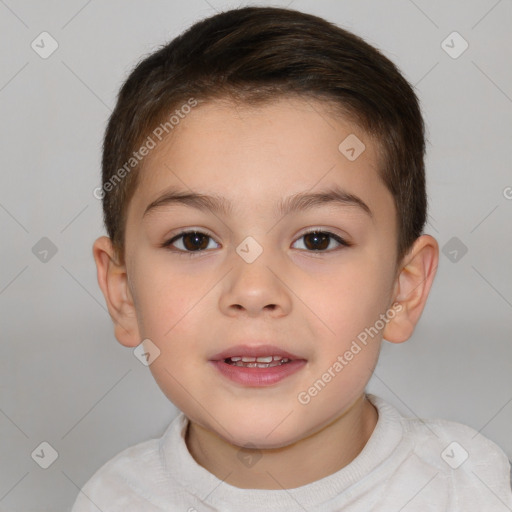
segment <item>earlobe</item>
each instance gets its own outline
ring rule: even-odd
[[[126,265],[117,261],[113,245],[110,238],[103,236],[95,241],[93,245],[93,254],[97,269],[97,275],[98,283],[105,298],[108,310],[114,324],[115,335],[118,341],[123,345],[129,347],[136,347],[140,342],[135,307],[128,285],[126,269]]]
[[[388,322],[383,332],[383,338],[394,343],[401,343],[410,338],[420,318],[426,303],[437,269],[439,257],[439,250],[437,241],[431,235],[421,235],[415,242],[408,254],[404,257],[401,269],[396,279],[392,303],[397,302],[402,306],[401,310],[392,320]]]

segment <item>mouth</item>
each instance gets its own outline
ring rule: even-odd
[[[256,387],[272,385],[293,374],[306,365],[307,360],[281,348],[271,345],[250,346],[246,345],[238,345],[213,356],[210,361],[224,376],[233,381],[246,386]]]

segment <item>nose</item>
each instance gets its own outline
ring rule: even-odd
[[[220,311],[229,316],[234,316],[242,314],[252,317],[266,314],[275,317],[281,317],[289,314],[292,306],[291,291],[287,286],[282,266],[277,265],[274,258],[273,262],[269,251],[264,251],[255,261],[248,263],[235,252],[231,261],[232,269],[223,281],[224,287],[219,301]]]

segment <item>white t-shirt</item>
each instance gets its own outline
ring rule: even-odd
[[[211,511],[234,512],[340,512],[512,512],[512,500],[509,460],[500,448],[471,428],[461,424],[442,420],[425,421],[415,418],[405,418],[392,406],[379,397],[367,395],[380,414],[375,429],[361,453],[348,465],[331,475],[297,488],[281,490],[243,489],[227,484],[198,464],[188,451],[184,437],[189,419],[181,412],[170,424],[160,439],[152,439],[125,449],[101,467],[83,487],[71,512],[202,512]]]

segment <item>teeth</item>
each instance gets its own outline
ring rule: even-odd
[[[256,358],[256,361],[259,363],[268,363],[272,362],[273,358],[272,356],[267,356],[269,357],[260,357]]]
[[[234,357],[230,357],[231,361],[235,362],[239,361],[246,362],[250,362],[269,363],[273,361],[279,361],[283,359],[284,358],[280,355],[277,355],[273,356],[256,357],[246,356],[240,357],[238,356]]]
[[[229,359],[232,365],[237,366],[242,366],[250,368],[265,368],[277,366],[286,363],[290,361],[290,359],[279,356],[268,356],[255,358],[255,357],[244,356],[242,357],[237,356],[226,359],[226,363]]]

